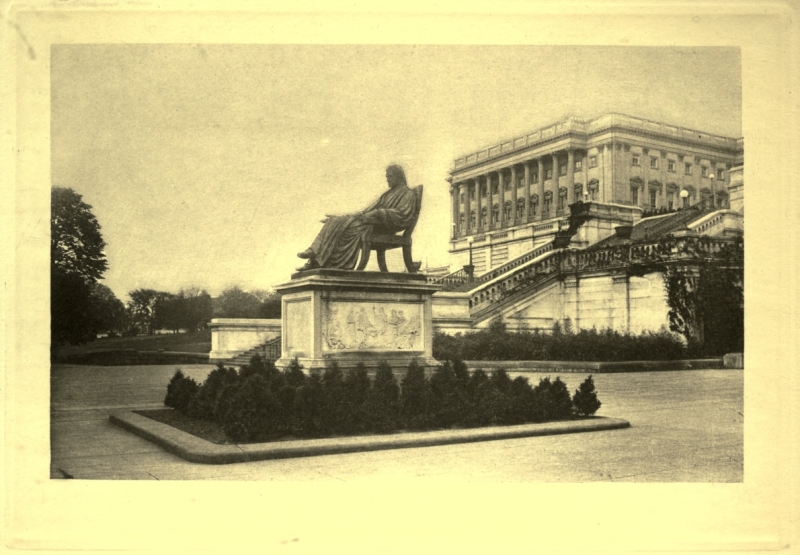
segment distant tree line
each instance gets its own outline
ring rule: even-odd
[[[211,318],[279,318],[281,309],[280,297],[277,293],[261,290],[247,292],[236,286],[228,287],[216,300],[204,289],[194,286],[182,289],[176,293],[146,289],[138,289],[128,292],[128,303],[123,303],[108,287],[99,282],[108,267],[101,227],[90,206],[84,202],[82,196],[70,188],[52,187],[51,195],[51,346],[86,343],[97,338],[98,334],[121,335],[152,334],[159,330],[184,331],[197,331],[205,328]]]

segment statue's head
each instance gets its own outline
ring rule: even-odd
[[[401,165],[393,164],[386,167],[386,176],[387,182],[390,188],[392,188],[399,185],[403,185],[407,186],[407,183],[404,170]]]

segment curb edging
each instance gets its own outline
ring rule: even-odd
[[[591,419],[469,429],[416,432],[378,436],[358,436],[235,445],[218,445],[168,425],[130,411],[114,411],[109,416],[110,422],[158,445],[167,451],[191,462],[207,464],[226,464],[266,460],[430,446],[585,432],[621,429],[631,427],[629,422],[620,418],[596,417]]]

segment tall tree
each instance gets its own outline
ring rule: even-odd
[[[159,326],[161,319],[157,311],[157,306],[163,303],[164,299],[169,298],[171,294],[164,292],[158,291],[151,289],[138,289],[128,293],[130,299],[128,303],[128,309],[135,325],[139,327],[140,331],[145,332],[152,335]]]
[[[122,334],[125,330],[126,318],[125,306],[108,287],[103,284],[97,283],[93,287],[91,293],[92,302],[101,331],[118,334]]]
[[[232,286],[227,289],[217,298],[215,315],[226,318],[258,318],[261,303],[255,295],[244,291],[239,286]]]
[[[178,297],[182,300],[182,327],[190,331],[195,331],[204,327],[208,322],[212,316],[212,303],[211,298],[207,291],[194,286],[180,290]]]
[[[83,343],[95,338],[101,326],[92,299],[93,288],[108,267],[104,249],[106,245],[102,237],[100,225],[92,212],[92,207],[84,202],[81,195],[69,188],[52,187],[51,195],[51,346],[69,343]]]

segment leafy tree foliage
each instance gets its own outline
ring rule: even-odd
[[[125,305],[116,296],[111,289],[103,284],[95,283],[91,291],[92,303],[95,309],[98,326],[100,330],[118,335],[122,335],[125,330],[127,322],[127,317]]]
[[[233,318],[257,318],[260,316],[261,302],[254,294],[246,292],[238,286],[232,286],[223,291],[216,301],[216,306],[214,312],[214,317]]]
[[[697,264],[690,266],[668,266],[663,274],[669,305],[670,330],[683,334],[687,341],[703,354],[720,355],[730,352],[742,352],[744,348],[744,299],[743,246],[741,240],[730,245],[712,258],[707,256],[697,256]]]
[[[81,195],[69,188],[53,187],[51,193],[51,268],[65,274],[78,275],[88,282],[93,283],[100,279],[107,268],[107,262],[104,250],[106,245],[101,234],[101,227],[92,211],[92,207],[84,202]]]
[[[54,187],[51,191],[51,346],[69,343],[83,343],[93,339],[103,326],[93,293],[95,285],[108,267],[104,249],[106,245],[102,237],[100,225],[92,212],[92,207],[84,202],[81,195],[69,188]]]
[[[156,329],[160,329],[164,317],[158,313],[157,307],[161,306],[163,311],[165,301],[171,297],[170,293],[148,289],[137,289],[128,293],[130,299],[128,303],[128,307],[133,323],[143,332],[150,334],[154,334]]]

